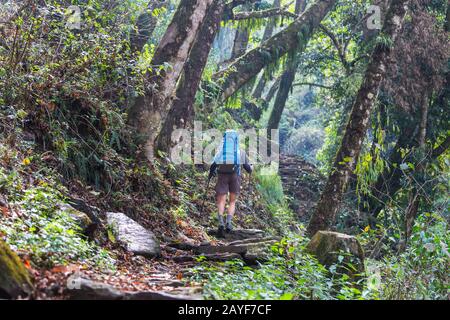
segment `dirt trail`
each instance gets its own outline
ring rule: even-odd
[[[279,239],[272,237],[268,237],[262,230],[254,229],[238,229],[226,234],[224,238],[216,238],[216,230],[212,229],[207,231],[211,237],[211,241],[202,243],[198,245],[191,242],[174,242],[161,244],[162,254],[160,258],[147,259],[143,257],[128,254],[124,252],[117,272],[111,274],[95,270],[66,270],[69,276],[64,279],[61,298],[72,299],[132,300],[186,299],[202,300],[202,285],[189,281],[190,269],[200,263],[215,263],[238,259],[242,260],[248,265],[252,266],[265,261],[272,245]]]
[[[300,222],[307,222],[309,219],[309,212],[318,200],[325,178],[314,165],[308,162],[301,157],[297,156],[280,155],[279,173],[281,178],[284,191],[286,196],[290,198],[289,203],[290,207],[297,215]]]

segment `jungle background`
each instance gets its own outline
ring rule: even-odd
[[[449,299],[449,213],[449,3],[445,0],[161,0],[0,1],[0,298],[49,299],[163,299]],[[191,128],[194,120],[202,121],[205,127],[223,130],[254,127],[280,130],[280,170],[257,165],[251,176],[244,175],[236,217],[236,239],[219,239],[213,234],[217,224],[212,180],[207,189],[208,165],[174,165],[168,157],[174,128]],[[116,224],[131,226],[128,230],[151,239],[133,249]]]

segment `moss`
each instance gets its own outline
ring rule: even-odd
[[[335,232],[325,231],[319,231],[314,236],[306,247],[306,251],[316,256],[318,261],[324,266],[329,267],[334,264],[338,263],[338,256],[342,255],[345,256],[342,262],[344,264],[351,263],[355,268],[357,273],[364,273],[364,252],[358,240],[354,237]],[[352,276],[353,276],[353,272],[349,270],[345,272]]]
[[[30,278],[27,270],[16,253],[13,252],[6,243],[0,240],[0,298],[15,298],[20,295],[29,294],[32,287]]]

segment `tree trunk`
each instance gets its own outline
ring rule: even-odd
[[[381,83],[388,67],[388,59],[391,53],[390,47],[386,45],[378,44],[372,54],[371,59],[365,74],[364,81],[358,92],[341,145],[335,159],[334,165],[316,208],[311,218],[307,231],[310,236],[314,235],[318,230],[327,230],[333,225],[345,190],[350,176],[354,170],[358,159],[369,122],[372,108],[377,97]],[[382,34],[391,39],[391,45],[393,45],[401,29],[404,18],[406,14],[406,5],[409,0],[393,0],[391,4],[382,30]]]
[[[300,0],[299,7],[300,12],[303,13],[305,11],[308,1],[309,0]]]
[[[267,80],[264,74],[262,74],[254,90],[252,95],[254,99],[259,99],[262,97],[264,90],[266,86]]]
[[[170,99],[175,89],[178,80],[187,59],[188,55],[199,29],[205,18],[207,10],[214,0],[187,0],[181,1],[173,18],[155,52],[152,62],[153,67],[167,64],[171,67],[163,70],[159,73],[152,73],[148,75],[150,84],[146,90],[145,95],[138,97],[129,114],[129,123],[136,128],[137,134],[136,139],[140,149],[142,148],[147,159],[152,160],[154,156],[154,146],[155,140],[169,111]]]
[[[250,111],[248,107],[252,107],[250,106],[246,106],[246,109],[252,114],[255,121],[259,121],[263,113],[268,107],[271,101],[277,92],[280,86],[282,76],[279,76],[273,83],[268,91],[267,95],[264,97],[263,101],[260,106],[257,106],[253,104],[252,105],[257,107],[252,108]]]
[[[292,84],[295,78],[295,73],[296,73],[294,69],[290,70],[287,70],[283,73],[278,91],[275,100],[274,105],[269,118],[268,123],[268,129],[278,129],[282,114],[291,89]],[[295,68],[297,65],[295,63]]]
[[[295,56],[289,58],[287,64],[286,69],[283,74],[281,79],[280,86],[274,104],[268,123],[268,129],[278,129],[279,125],[285,106],[293,85],[298,67],[298,63],[299,62],[295,61],[296,56]],[[302,8],[305,4],[305,0],[297,0],[296,2],[295,13],[297,14],[301,13]]]
[[[295,20],[285,29],[270,38],[260,46],[249,51],[242,57],[233,63],[227,68],[217,73],[213,76],[213,80],[217,81],[222,78],[224,79],[221,89],[221,99],[224,100],[232,95],[247,82],[254,77],[266,66],[276,61],[289,52],[295,52],[299,53],[303,51],[307,43],[322,20],[330,10],[334,7],[336,0],[318,0],[303,14]]]
[[[265,100],[265,104],[268,105],[273,98],[277,92],[280,86],[281,80],[281,76],[279,76],[273,83],[264,99]]]
[[[257,84],[253,93],[253,97],[256,99],[260,99],[262,96],[267,80],[263,73]],[[273,33],[275,26],[275,20],[269,21],[264,31],[262,42],[264,42],[270,38],[273,34]],[[280,6],[280,0],[274,0],[274,4],[273,7],[275,8],[279,8]]]
[[[178,84],[174,100],[162,129],[158,138],[158,149],[168,153],[173,145],[171,140],[172,132],[177,128],[184,128],[189,127],[194,117],[194,107],[195,97],[214,39],[219,27],[225,5],[221,0],[215,0],[214,4],[209,8],[205,21],[202,26],[190,52],[189,57],[185,65],[182,76]]]
[[[141,51],[144,46],[150,38],[153,32],[157,25],[158,20],[152,14],[154,10],[162,8],[167,4],[167,0],[153,0],[149,2],[149,3],[145,12],[139,15],[136,24],[136,30],[131,34],[130,41],[131,47],[133,51]]]
[[[450,32],[450,4],[447,5],[446,17],[445,26],[444,28],[446,32]]]
[[[229,61],[233,61],[245,54],[249,41],[250,34],[248,29],[246,28],[238,28],[236,31],[231,57]]]

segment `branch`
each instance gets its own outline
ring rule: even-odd
[[[293,86],[311,86],[323,88],[328,89],[332,89],[333,87],[320,84],[316,83],[304,82],[300,82],[298,83],[294,83]]]
[[[348,71],[349,64],[346,58],[346,54],[345,54],[347,44],[344,49],[334,34],[326,27],[322,24],[318,25],[322,30],[331,40],[337,51],[341,62],[346,70]]]
[[[260,0],[234,0],[227,4],[228,7],[232,9],[238,6],[246,4],[251,4],[256,2]]]
[[[275,8],[264,10],[259,11],[241,12],[233,14],[233,15],[230,20],[236,20],[257,19],[266,18],[276,16],[282,16],[294,19],[298,17],[297,15],[293,13],[288,11],[283,7],[284,8]]]
[[[226,4],[226,5],[224,9],[223,19],[224,21],[231,20],[234,14],[233,11],[234,8],[244,4],[252,4],[258,1],[259,0],[233,0]]]

